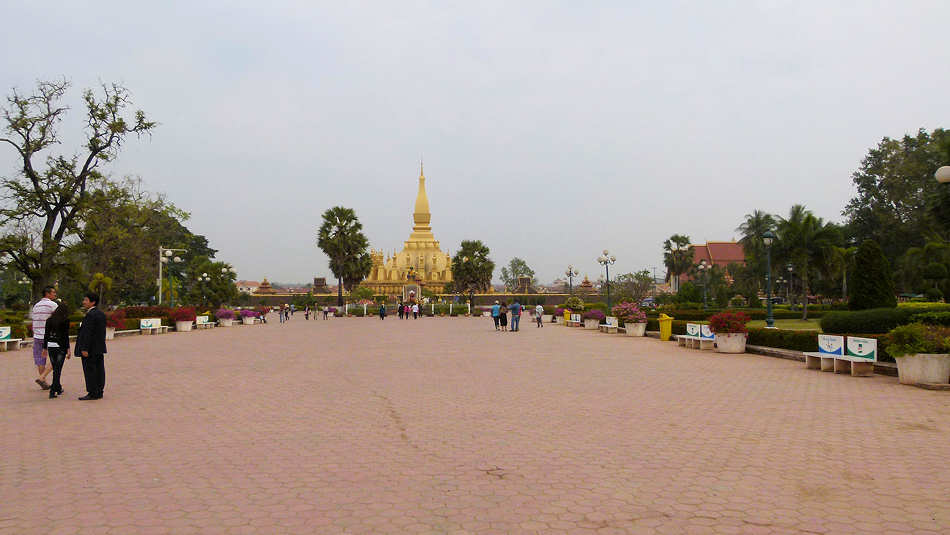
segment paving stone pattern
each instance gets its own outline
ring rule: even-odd
[[[269,533],[950,533],[950,394],[902,386],[892,377],[855,378],[806,370],[801,363],[755,355],[724,355],[688,350],[652,339],[635,339],[551,325],[539,330],[526,319],[521,333],[496,333],[486,319],[438,318],[403,321],[359,318],[306,321],[298,314],[287,325],[244,326],[110,341],[105,400],[81,403],[82,368],[76,358],[65,363],[65,397],[51,401],[32,382],[29,350],[0,354],[0,534]]]

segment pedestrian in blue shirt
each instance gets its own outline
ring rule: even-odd
[[[511,332],[516,332],[519,330],[520,318],[522,310],[522,307],[516,299],[510,307],[511,312],[512,316],[511,321]]]
[[[498,331],[500,324],[500,306],[498,301],[496,300],[494,305],[492,306],[491,313],[494,322],[495,330]]]

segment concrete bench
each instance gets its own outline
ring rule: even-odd
[[[19,350],[21,345],[22,339],[14,339],[10,338],[12,333],[12,327],[8,326],[0,326],[0,351]]]
[[[813,369],[840,374],[847,373],[857,377],[869,377],[874,375],[874,365],[877,361],[877,340],[870,338],[837,336],[833,335],[818,335],[819,347],[819,352],[805,352],[806,364],[806,369]]]
[[[195,327],[198,329],[209,329],[213,328],[218,324],[215,322],[210,322],[208,316],[197,316],[195,322]]]
[[[600,324],[599,327],[600,332],[613,333],[617,333],[619,328],[619,323],[618,318],[609,316],[605,318],[605,323]]]
[[[580,314],[571,314],[570,319],[565,322],[568,327],[583,327],[583,321]]]
[[[170,327],[166,326],[162,326],[160,318],[142,318],[140,321],[140,325],[139,329],[142,335],[161,334],[166,333]]]
[[[702,350],[715,348],[715,336],[709,329],[709,325],[704,325],[691,323],[687,323],[686,327],[687,335],[675,335],[678,345]]]

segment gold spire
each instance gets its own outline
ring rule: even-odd
[[[429,225],[432,216],[429,211],[429,205],[425,189],[425,177],[423,173],[423,164],[420,160],[420,171],[418,192],[413,216],[415,224],[413,228],[414,232],[431,232]]]

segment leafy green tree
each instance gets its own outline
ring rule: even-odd
[[[847,247],[831,246],[828,252],[828,265],[830,270],[840,275],[842,281],[841,290],[842,299],[848,300],[848,272],[853,269],[855,255],[857,250],[855,246]]]
[[[907,135],[898,140],[885,137],[875,148],[871,148],[852,178],[857,194],[847,205],[844,212],[858,240],[874,239],[879,244],[888,258],[897,258],[910,247],[920,247],[937,234],[944,239],[950,238],[950,192],[947,187],[936,182],[933,175],[938,166],[950,164],[950,131],[939,128],[930,133],[921,128],[915,136]]]
[[[224,304],[235,302],[238,298],[238,291],[235,284],[236,276],[228,263],[214,261],[207,257],[197,257],[188,262],[184,270],[181,281],[181,285],[184,289],[184,301],[201,307],[216,308]]]
[[[82,94],[86,110],[81,150],[71,154],[50,154],[52,147],[60,143],[58,128],[68,108],[60,103],[70,86],[67,81],[40,81],[32,95],[22,95],[13,88],[3,112],[5,137],[0,137],[0,141],[14,148],[20,167],[17,176],[4,178],[0,184],[7,201],[0,210],[0,227],[4,228],[0,242],[0,253],[31,280],[33,297],[39,297],[41,290],[65,269],[63,252],[75,243],[75,235],[94,186],[102,179],[101,166],[117,158],[123,144],[130,135],[149,134],[157,124],[148,120],[142,110],[129,114],[128,109],[132,104],[128,90],[118,84],[102,85],[99,94],[88,89]]]
[[[486,292],[490,287],[495,264],[489,257],[490,249],[479,240],[463,240],[458,251],[452,259],[452,267],[454,283],[454,289],[459,292],[469,294],[469,301],[473,307],[472,311],[474,314],[474,295],[476,291]]]
[[[351,291],[351,298],[358,300],[372,300],[374,296],[374,292],[369,288],[360,286]]]
[[[664,264],[667,270],[666,280],[671,283],[673,288],[677,289],[679,276],[687,271],[691,266],[693,262],[693,253],[689,246],[690,242],[690,236],[675,234],[664,242]]]
[[[500,273],[502,281],[509,292],[514,291],[518,288],[519,277],[530,277],[532,286],[536,284],[535,273],[527,264],[523,259],[516,257],[510,260],[508,266],[503,266]]]
[[[619,275],[609,282],[610,290],[610,295],[615,298],[617,303],[626,301],[628,302],[639,303],[651,293],[654,284],[653,277],[649,270],[645,269],[634,273],[628,273]],[[607,283],[602,285],[601,291],[602,295],[606,295]]]
[[[325,211],[322,216],[323,222],[318,231],[318,245],[329,259],[329,268],[338,281],[338,306],[343,306],[343,298],[344,278],[348,279],[351,283],[356,279],[360,271],[365,265],[363,257],[370,258],[367,250],[369,243],[367,238],[362,232],[362,226],[353,209],[336,206]],[[369,269],[359,280],[368,275]]]
[[[888,307],[896,307],[896,292],[888,261],[881,247],[873,240],[865,240],[858,248],[855,257],[855,263],[856,267],[853,279],[853,286],[849,303],[849,308],[853,310]]]
[[[830,255],[830,248],[841,243],[841,231],[835,224],[826,222],[813,214],[802,205],[793,205],[787,218],[779,218],[778,229],[779,247],[784,255],[796,268],[802,283],[803,320],[807,319],[810,273],[812,268],[824,268]]]

